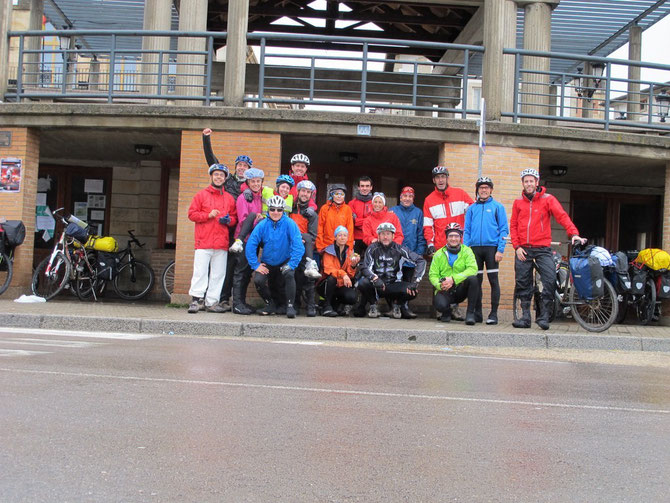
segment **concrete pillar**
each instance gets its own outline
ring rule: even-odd
[[[582,98],[582,118],[593,118],[593,109],[594,99],[593,97],[589,99],[586,93]],[[583,84],[584,88],[588,90],[593,88],[595,84],[594,79],[585,77],[583,80]],[[589,62],[585,62],[584,69],[584,75],[592,75],[594,70]]]
[[[433,117],[433,111],[427,110],[418,110],[416,111],[415,112],[415,116],[420,117]],[[417,101],[417,106],[426,107],[433,107],[433,103],[428,101]]]
[[[166,55],[161,58],[159,54],[142,54],[142,94],[161,94],[167,90],[168,70]],[[169,31],[171,27],[171,12],[172,0],[145,0],[143,30],[150,30]],[[143,51],[167,51],[170,47],[170,37],[144,37],[142,47]],[[166,100],[155,99],[148,102],[155,105],[165,104]],[[161,89],[158,89],[158,72],[162,72],[161,83]]]
[[[100,62],[94,57],[89,64],[89,77],[88,82],[89,86],[89,90],[94,91],[99,91],[100,73]]]
[[[191,96],[204,96],[205,88],[205,56],[189,54],[179,54],[177,60],[177,94]],[[206,31],[208,0],[181,0],[180,4],[179,31]],[[178,51],[206,51],[206,38],[180,37],[178,43]],[[178,105],[199,105],[204,102],[197,100],[190,101],[179,101]]]
[[[40,54],[25,54],[23,61],[23,77],[22,81],[24,86],[34,87],[39,84],[40,70],[40,62],[41,58]],[[43,0],[30,0],[30,13],[29,17],[28,30],[41,30],[44,9]],[[42,46],[42,37],[26,37],[24,46],[26,50],[40,50]]]
[[[551,5],[544,3],[533,3],[525,6],[524,40],[524,49],[534,51],[551,51]],[[549,111],[549,76],[525,73],[523,77],[524,83],[522,87],[522,113],[547,115]],[[537,71],[548,72],[550,68],[550,59],[541,57],[531,57],[525,56],[523,68],[529,71]],[[522,123],[535,124],[548,124],[547,120],[531,119],[522,119]]]
[[[245,76],[246,72],[247,38],[249,7],[249,0],[229,0],[228,5],[227,35],[226,48],[226,58],[224,84],[224,104],[227,106],[244,107]]]
[[[558,89],[558,85],[550,85],[549,90],[549,95],[550,93],[549,99],[550,113],[558,115],[559,111],[558,107],[559,107]],[[556,121],[550,121],[550,125],[556,125]]]
[[[670,250],[670,162],[667,162],[665,172],[665,188],[664,192],[663,215],[662,238],[662,249],[666,250]]]
[[[5,294],[4,298],[15,298],[24,293],[29,294],[32,277],[33,256],[35,233],[35,209],[37,189],[40,141],[38,130],[23,128],[9,128],[3,127],[2,130],[11,132],[11,142],[9,146],[0,148],[0,158],[17,158],[22,160],[20,192],[0,192],[0,200],[1,216],[9,220],[22,220],[26,228],[26,234],[24,243],[15,249],[15,255],[13,275],[9,290]]]
[[[9,75],[9,41],[7,35],[8,31],[10,31],[13,6],[12,0],[0,0],[0,101],[4,101],[4,95],[6,94]]]
[[[640,82],[629,82],[628,87],[627,120],[637,120],[641,109],[640,105],[641,95],[639,94],[640,86]],[[634,61],[641,61],[642,43],[642,27],[635,25],[629,29],[629,50],[628,59]],[[641,76],[641,67],[637,66],[628,66],[628,79],[640,81]]]
[[[483,71],[482,94],[486,102],[486,120],[500,120],[502,111],[512,111],[514,80],[514,62],[512,57],[508,56],[503,57],[503,48],[515,47],[516,27],[516,3],[510,0],[485,0],[484,25],[484,45],[486,49],[483,62]]]

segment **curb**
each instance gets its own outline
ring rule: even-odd
[[[92,327],[104,327],[105,331],[138,333],[158,335],[189,335],[204,336],[208,335],[253,337],[261,339],[291,339],[327,341],[384,342],[449,346],[504,347],[522,347],[546,349],[579,349],[670,352],[670,338],[588,334],[588,335],[527,332],[520,333],[508,332],[477,333],[455,330],[412,330],[390,329],[376,330],[368,328],[344,327],[332,327],[320,325],[298,325],[249,322],[225,322],[189,321],[137,318],[120,318],[11,313],[4,315],[0,323],[1,327],[12,327],[90,331]]]

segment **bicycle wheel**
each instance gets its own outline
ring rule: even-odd
[[[98,277],[97,270],[97,260],[92,256],[89,260],[90,268],[82,263],[81,271],[79,267],[75,273],[74,290],[78,298],[83,301],[93,299],[99,299],[104,289],[104,280]]]
[[[589,300],[580,298],[576,288],[572,285],[570,289],[570,299],[571,309],[574,319],[586,330],[592,332],[601,332],[608,329],[615,322],[618,312],[618,301],[614,288],[608,280],[604,280],[604,293],[602,297]]]
[[[147,264],[138,260],[133,260],[122,265],[113,281],[114,288],[117,294],[122,298],[126,300],[138,300],[146,296],[152,289],[155,279],[155,275],[153,269]]]
[[[171,296],[174,289],[175,267],[175,262],[173,259],[164,269],[162,275],[162,284],[163,290],[169,300]]]
[[[646,325],[650,323],[654,316],[656,301],[656,287],[653,279],[649,278],[645,281],[644,294],[638,297],[636,304],[637,317],[642,325]]]
[[[35,295],[50,300],[63,290],[69,281],[71,270],[71,264],[66,258],[62,251],[58,251],[51,262],[50,261],[51,257],[46,257],[37,267],[33,275],[32,282],[32,290]],[[51,268],[47,274],[47,269],[50,262]]]
[[[4,293],[8,288],[10,284],[13,274],[13,264],[9,257],[4,253],[0,251],[0,294]]]

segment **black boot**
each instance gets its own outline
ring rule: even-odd
[[[410,310],[409,306],[408,301],[407,301],[402,304],[400,308],[402,317],[404,319],[414,319],[418,316],[415,313]]]
[[[513,322],[513,327],[518,328],[530,328],[531,324],[530,301],[522,301],[521,304],[522,313],[521,318]]]
[[[258,311],[258,314],[263,315],[271,315],[276,313],[277,312],[277,308],[275,305],[274,301],[270,300],[265,300],[264,298],[265,306]]]
[[[553,299],[545,300],[543,298],[541,312],[539,317],[536,318],[536,324],[543,330],[548,330],[550,327],[550,310],[554,308],[554,304]]]
[[[466,311],[465,324],[471,326],[475,324],[476,320],[476,316],[474,312],[469,310]]]
[[[296,317],[296,310],[294,306],[291,302],[287,302],[286,309],[286,317],[292,319]]]
[[[304,294],[305,298],[306,317],[316,317],[317,313],[315,302],[315,290],[313,281],[306,281],[305,285],[303,289]]]

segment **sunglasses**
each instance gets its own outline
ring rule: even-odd
[[[333,192],[332,195],[333,197],[340,196],[342,197],[346,194],[343,192]]]
[[[269,211],[271,213],[279,213],[283,211],[283,209],[279,208],[269,208],[268,212]]]

